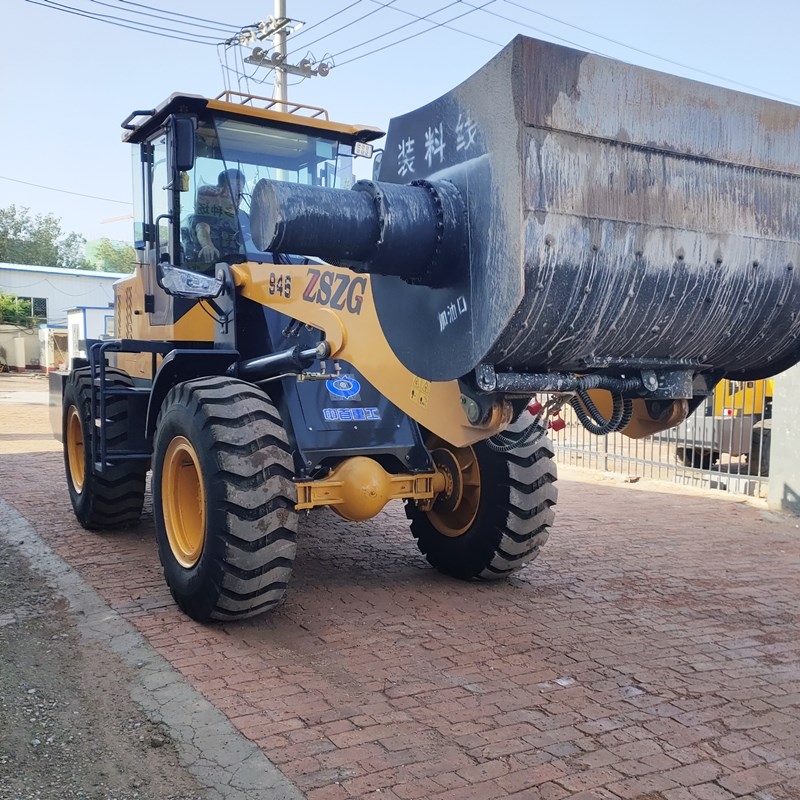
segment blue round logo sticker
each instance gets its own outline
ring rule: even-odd
[[[360,391],[360,384],[353,376],[347,375],[341,375],[326,381],[326,387],[332,397],[338,399],[348,400],[357,396]]]

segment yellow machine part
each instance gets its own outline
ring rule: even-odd
[[[649,413],[645,401],[641,399],[635,399],[632,404],[633,412],[630,422],[621,432],[630,438],[639,439],[677,425],[687,417],[689,412],[688,401],[680,399],[672,401],[672,403],[658,419],[653,419]],[[607,419],[611,417],[613,405],[612,394],[605,390],[594,389],[587,392],[600,413]]]
[[[419,501],[432,501],[445,487],[445,477],[439,472],[411,475],[406,474],[394,475],[387,473],[376,460],[363,456],[355,456],[345,460],[336,466],[327,477],[315,481],[297,482],[298,495],[297,510],[308,510],[315,507],[328,506],[343,518],[352,521],[362,521],[376,516],[391,499],[413,499]]]
[[[421,425],[454,446],[465,446],[486,438],[504,429],[511,420],[512,409],[509,403],[496,401],[489,420],[482,426],[472,426],[462,409],[461,392],[457,381],[431,382],[413,374],[397,358],[385,338],[375,308],[369,275],[358,275],[345,268],[325,265],[322,269],[331,285],[328,303],[321,303],[312,281],[319,278],[320,268],[303,265],[262,265],[247,262],[233,267],[236,282],[242,296],[264,305],[272,306],[287,315],[322,330],[331,349],[331,359],[340,358],[354,364],[368,381],[393,403]]]
[[[133,275],[114,284],[116,334],[119,338],[152,341],[156,340],[178,342],[209,342],[209,347],[214,340],[214,321],[211,315],[205,312],[198,303],[174,320],[174,313],[165,314],[166,323],[159,325],[151,324],[151,315],[145,311],[145,292],[144,277],[146,268],[140,266]],[[117,366],[125,371],[134,379],[151,379],[153,375],[153,356],[149,353],[119,353],[117,357]],[[174,300],[164,295],[164,300],[172,306]],[[158,293],[165,294],[159,287]]]
[[[409,371],[394,354],[383,333],[373,300],[370,275],[357,275],[348,269],[334,266],[277,265],[248,262],[232,268],[240,295],[263,305],[273,307],[285,314],[322,331],[331,349],[331,361],[340,358],[356,365],[361,373],[385,396],[424,428],[455,447],[465,447],[502,431],[511,420],[511,403],[499,400],[494,402],[488,421],[481,425],[471,424],[462,408],[461,390],[457,381],[430,382]],[[119,338],[184,342],[214,342],[214,319],[198,302],[176,319],[173,314],[164,314],[165,324],[151,325],[151,315],[145,311],[144,268],[115,285],[116,330]],[[678,400],[656,421],[650,416],[643,400],[633,400],[633,417],[623,433],[632,438],[640,438],[679,424],[689,414],[687,401]],[[118,365],[134,378],[148,379],[153,377],[154,356],[146,354],[119,354]],[[602,415],[610,416],[612,404],[610,392],[591,389],[590,394]],[[320,302],[320,293],[313,293],[311,280],[318,280],[321,269],[330,281],[331,291],[326,303]],[[757,401],[758,391],[747,383],[743,402],[744,408]]]
[[[763,415],[765,402],[772,398],[774,382],[771,378],[767,380],[745,381],[734,381],[722,380],[715,391],[714,408],[714,416],[728,416],[733,415],[740,416]]]

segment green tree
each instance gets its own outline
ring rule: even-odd
[[[98,270],[111,272],[132,273],[135,269],[137,262],[136,250],[129,244],[119,241],[113,241],[107,238],[102,238],[87,244],[86,249],[87,259]]]
[[[32,214],[29,208],[12,205],[0,210],[0,262],[79,269],[93,269],[84,256],[85,238],[77,233],[66,233],[62,230],[60,220],[51,214]]]
[[[0,323],[20,324],[27,325],[31,324],[31,318],[32,312],[30,300],[26,300],[20,299],[13,295],[0,291]]]

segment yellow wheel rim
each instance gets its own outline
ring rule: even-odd
[[[452,538],[458,537],[467,532],[474,522],[478,512],[481,494],[481,480],[477,456],[471,446],[456,448],[435,436],[428,443],[428,448],[432,451],[444,448],[456,460],[459,476],[446,476],[446,491],[454,492],[455,496],[448,497],[447,510],[441,510],[442,503],[434,502],[433,508],[428,512],[429,521],[439,533]]]
[[[67,413],[66,438],[67,457],[70,477],[74,489],[79,495],[83,490],[85,479],[85,459],[83,429],[80,413],[75,406],[70,406]]]
[[[191,568],[198,562],[203,550],[205,538],[206,507],[202,473],[196,452],[189,440],[181,435],[171,440],[166,452],[162,472],[162,502],[164,523],[169,544],[174,557],[182,567]]]

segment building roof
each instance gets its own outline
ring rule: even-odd
[[[101,278],[118,280],[129,276],[125,273],[84,270],[61,268],[49,266],[37,266],[20,264],[4,263],[0,263],[0,271],[24,271],[43,274],[48,274],[64,276],[67,275],[71,276]]]

